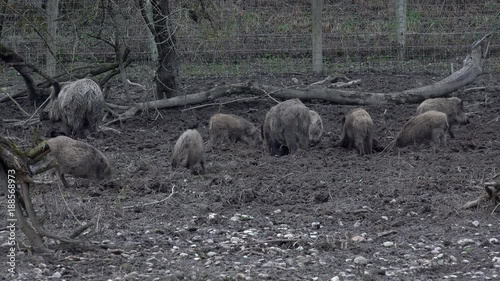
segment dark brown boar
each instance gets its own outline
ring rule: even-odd
[[[172,161],[172,167],[175,168],[178,166],[185,167],[189,169],[194,173],[195,171],[194,166],[199,163],[202,169],[202,173],[206,173],[204,162],[204,143],[201,134],[195,129],[190,129],[183,132],[176,142],[173,150]]]
[[[47,104],[40,114],[40,120],[45,120],[50,119],[52,122],[61,121],[64,133],[69,136],[81,137],[85,137],[89,134],[97,131],[104,115],[105,101],[101,90],[98,84],[90,79],[80,79],[75,81],[60,83],[54,82],[52,91]]]
[[[311,145],[315,145],[319,143],[322,135],[323,133],[323,125],[322,120],[320,116],[316,111],[311,110],[309,111],[311,118],[311,123],[309,129],[309,137],[310,143]]]
[[[450,126],[449,131],[451,138],[456,138],[451,128],[453,125],[462,124],[466,124],[469,122],[464,109],[463,101],[455,96],[450,98],[437,98],[427,99],[420,104],[417,109],[417,115],[421,114],[428,111],[433,110],[439,111],[444,113],[447,115],[449,126]]]
[[[277,155],[281,156],[289,153],[293,154],[299,149],[308,150],[310,139],[309,134],[309,130],[311,122],[311,115],[308,108],[298,99],[290,99],[274,106],[267,112],[263,128],[264,141],[271,155]]]
[[[410,118],[405,124],[397,136],[395,142],[396,147],[401,147],[417,143],[428,143],[433,147],[435,151],[440,144],[446,145],[446,137],[445,133],[450,130],[446,114],[442,112],[431,110]]]
[[[230,141],[231,143],[235,143],[241,141],[247,144],[254,146],[261,142],[260,134],[255,126],[250,122],[241,117],[231,114],[223,114],[219,113],[212,116],[209,121],[209,126],[210,142],[213,146],[218,142]]]
[[[66,188],[68,185],[64,175],[67,174],[77,178],[83,178],[101,180],[112,178],[112,168],[106,156],[100,151],[91,145],[65,136],[60,136],[46,140],[46,142],[50,149],[49,157],[53,157],[58,162],[57,172],[61,180]]]
[[[353,147],[357,148],[359,155],[362,156],[366,154],[371,154],[372,150],[374,126],[373,122],[368,112],[361,108],[355,108],[348,113],[343,119],[343,127],[340,139],[341,139],[341,146],[350,149]]]

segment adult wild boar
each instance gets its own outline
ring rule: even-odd
[[[223,114],[219,113],[212,116],[209,121],[209,126],[210,142],[213,146],[218,142],[230,141],[231,143],[235,143],[241,141],[247,144],[256,146],[261,140],[260,134],[255,126],[250,122],[241,117],[231,114]]]
[[[45,120],[50,119],[52,122],[61,121],[64,133],[69,136],[85,137],[89,134],[97,131],[104,115],[105,101],[101,89],[97,83],[90,79],[85,78],[74,81],[59,83],[54,81],[52,90],[48,103],[42,111],[40,115],[40,120]]]
[[[188,129],[180,136],[176,142],[173,150],[172,161],[172,167],[175,168],[178,166],[185,167],[189,169],[194,173],[194,166],[199,163],[202,169],[202,173],[206,173],[204,162],[204,145],[202,137],[200,133],[195,129]]]
[[[397,136],[395,142],[396,147],[401,147],[417,143],[428,143],[433,147],[435,151],[440,144],[446,145],[446,137],[445,133],[450,130],[446,114],[442,112],[431,110],[410,118],[405,124]]]
[[[437,98],[427,99],[420,104],[417,109],[417,115],[421,114],[428,111],[433,110],[439,111],[444,113],[447,115],[449,126],[450,126],[449,131],[451,138],[456,138],[451,128],[453,125],[460,124],[466,124],[469,122],[464,109],[463,101],[455,96],[450,98]]]
[[[316,111],[310,110],[309,111],[311,118],[311,123],[309,129],[309,139],[311,144],[314,145],[319,143],[322,135],[323,133],[323,125],[322,120],[320,116]]]
[[[112,174],[112,168],[106,156],[100,151],[91,145],[87,143],[64,136],[60,136],[46,140],[46,142],[50,149],[49,156],[54,158],[57,162],[58,166],[56,169],[59,176],[64,186],[69,187],[64,175],[67,174],[77,178],[95,179],[100,181],[102,180],[111,178]]]
[[[311,123],[311,114],[306,106],[298,99],[290,99],[274,106],[267,112],[263,128],[263,136],[269,152],[272,155],[284,155],[288,153],[293,154],[299,149],[307,150],[310,142],[309,130]]]
[[[343,119],[343,127],[340,139],[341,139],[341,146],[350,149],[353,147],[357,148],[359,155],[361,156],[372,153],[372,148],[374,129],[374,124],[369,113],[365,110],[361,108],[355,108],[349,112]]]

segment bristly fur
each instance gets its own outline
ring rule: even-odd
[[[106,156],[100,151],[91,145],[87,143],[64,136],[59,136],[47,140],[47,144],[50,149],[49,157],[53,157],[59,165],[57,169],[59,175],[62,179],[64,184],[64,175],[67,174],[77,178],[84,178],[101,180],[111,178],[112,174],[112,168]]]
[[[204,145],[202,137],[200,133],[195,129],[189,129],[182,134],[178,139],[175,144],[173,151],[172,160],[172,167],[175,168],[178,166],[185,167],[189,169],[194,172],[194,166],[199,163],[202,169],[202,173],[206,172],[204,164]]]
[[[374,129],[374,125],[370,115],[367,111],[361,108],[355,108],[348,113],[343,119],[343,128],[341,136],[341,146],[348,148],[356,147],[360,156],[372,153],[372,149]]]
[[[263,128],[263,132],[264,140],[271,155],[283,155],[288,153],[293,154],[299,149],[307,150],[310,142],[309,131],[311,123],[311,115],[308,108],[298,99],[292,99],[283,102],[272,107],[268,112],[266,116]]]
[[[445,133],[449,131],[449,126],[446,114],[435,110],[431,110],[410,118],[403,127],[396,138],[395,143],[396,146],[401,147],[417,143],[429,143],[436,149],[439,144],[441,143],[446,146],[446,138]]]
[[[254,124],[241,117],[231,114],[223,114],[219,113],[212,116],[209,121],[210,144],[214,145],[218,142],[228,141],[234,143],[241,141],[249,145],[255,146],[261,142],[260,134]]]
[[[52,122],[61,121],[66,134],[71,136],[84,137],[89,134],[97,131],[104,115],[105,101],[99,85],[90,79],[81,79],[76,81],[60,83],[60,85],[55,85],[50,96],[50,101],[43,111],[40,116],[41,120],[46,119],[46,115]]]

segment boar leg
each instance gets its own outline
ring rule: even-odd
[[[452,126],[449,126],[448,131],[450,135],[451,138],[454,139],[455,139],[455,136],[452,130]]]
[[[66,179],[65,178],[64,174],[58,171],[58,174],[60,179],[62,183],[65,188],[69,188],[69,185]]]

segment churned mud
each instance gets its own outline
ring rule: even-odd
[[[267,110],[276,103],[267,97],[249,101],[241,101],[220,106],[209,106],[191,110],[187,107],[145,112],[136,118],[112,125],[120,134],[108,131],[87,140],[108,156],[114,167],[113,179],[102,184],[69,178],[71,189],[58,188],[59,181],[47,175],[36,177],[39,183],[32,187],[34,204],[40,214],[47,213],[46,228],[66,236],[82,222],[96,220],[103,231],[90,239],[93,246],[76,247],[48,242],[55,253],[47,256],[32,256],[26,251],[17,252],[17,276],[10,278],[3,266],[0,275],[6,280],[53,280],[53,276],[68,280],[358,280],[364,270],[364,280],[500,280],[500,209],[490,204],[467,210],[459,209],[462,204],[479,196],[483,191],[481,182],[490,180],[498,171],[500,120],[500,99],[495,91],[454,92],[465,102],[471,123],[455,129],[456,139],[452,139],[436,153],[429,146],[415,146],[361,157],[339,146],[342,117],[355,106],[340,106],[321,101],[303,101],[322,116],[325,131],[320,144],[293,155],[272,158],[263,150],[241,144],[213,147],[207,144],[205,175],[193,175],[188,169],[171,169],[171,152],[176,140],[184,130],[195,126],[208,142],[208,119],[216,112],[237,114],[260,126]],[[389,144],[407,119],[414,114],[417,104],[391,106],[365,106],[375,124],[375,136],[383,147]],[[421,86],[442,79],[446,74],[394,76],[371,73],[349,73],[350,78],[363,80],[358,90],[386,92]],[[297,77],[301,83],[309,84],[323,78],[292,75],[277,77],[258,76],[249,78],[273,85],[292,85],[291,77]],[[19,137],[19,142],[27,144],[33,139],[31,128],[3,128],[1,134]],[[205,90],[220,82],[215,78],[182,81],[190,86],[191,92]],[[12,103],[0,104],[1,119],[24,118]],[[468,87],[499,86],[495,75],[484,74]],[[45,122],[34,131],[44,135],[55,127]],[[368,263],[359,269],[353,260],[362,255]],[[6,241],[7,231],[2,231],[0,241]],[[6,212],[0,212],[1,221],[6,221]],[[116,94],[111,101],[118,103],[120,95]],[[234,79],[224,81],[230,83],[247,80]],[[23,235],[18,231],[19,243],[24,241]],[[25,100],[20,105],[31,110]],[[227,101],[242,97],[228,97],[222,100]],[[116,82],[112,90],[122,89]],[[6,258],[2,253],[0,260],[3,264]],[[7,251],[4,244],[0,252]]]

